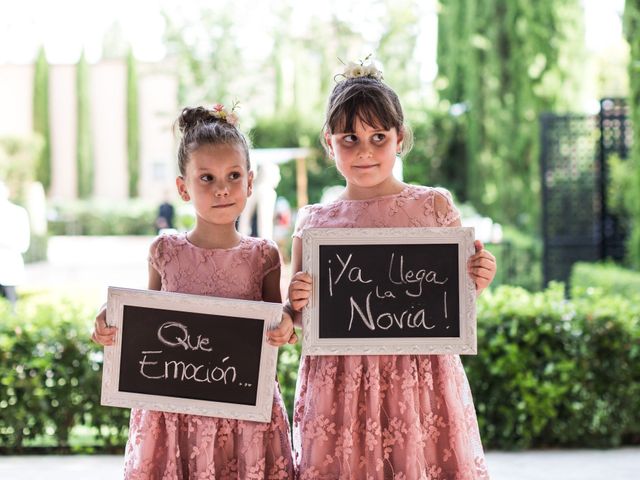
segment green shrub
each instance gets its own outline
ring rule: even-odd
[[[135,199],[116,202],[109,202],[90,200],[79,200],[57,203],[54,207],[54,213],[48,222],[50,235],[152,235],[156,234],[155,223],[158,206],[141,200]],[[179,230],[188,230],[194,225],[194,216],[190,209],[179,205],[176,209],[176,217],[174,222]]]
[[[640,272],[627,269],[612,263],[593,263],[579,262],[574,265],[571,272],[570,281],[572,296],[577,297],[595,289],[604,295],[618,295],[628,297],[638,297],[640,300]]]
[[[510,449],[555,446],[607,447],[640,442],[640,411],[636,408],[640,394],[640,302],[619,296],[604,296],[598,289],[570,299],[565,298],[563,284],[552,284],[547,290],[531,293],[521,288],[504,286],[483,293],[478,302],[478,355],[462,357],[474,397],[483,443],[486,448]],[[92,343],[89,338],[94,310],[75,301],[53,300],[34,295],[23,297],[15,314],[11,314],[8,302],[0,300],[0,452],[17,452],[29,447],[44,445],[87,451],[94,449],[121,448],[126,440],[129,409],[100,407],[102,348]],[[278,376],[288,413],[292,415],[300,352],[300,344],[280,348]],[[89,433],[80,442],[73,433],[81,430]]]
[[[52,443],[60,447],[67,447],[71,429],[78,425],[87,426],[94,431],[96,443],[103,446],[122,445],[125,440],[129,412],[125,409],[115,409],[100,406],[102,348],[92,343],[89,338],[92,313],[92,309],[67,301],[42,303],[33,298],[19,303],[15,314],[10,313],[8,302],[0,300],[0,381],[3,393],[0,403],[0,447],[19,451],[26,446]]]
[[[48,239],[48,235],[35,235],[32,233],[31,235],[29,249],[24,253],[23,257],[25,263],[31,263],[43,261],[47,261]]]
[[[463,358],[473,393],[484,446],[490,448],[513,449],[534,447],[567,446],[595,447],[614,446],[638,438],[640,415],[636,407],[640,374],[639,352],[640,322],[640,306],[621,297],[587,296],[570,300],[564,299],[564,287],[560,284],[553,284],[543,292],[531,293],[521,288],[501,287],[483,294],[478,304],[478,356]]]
[[[540,239],[526,234],[512,227],[506,226],[503,229],[503,239],[501,244],[487,244],[486,248],[496,257],[497,267],[496,276],[492,284],[493,286],[504,285],[519,286],[531,291],[538,291],[542,286],[542,243]]]

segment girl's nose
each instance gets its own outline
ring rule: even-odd
[[[372,156],[372,154],[371,149],[366,146],[364,146],[360,148],[358,152],[358,157],[361,158],[368,158]]]
[[[229,192],[228,189],[226,185],[219,185],[216,187],[215,194],[218,197],[223,197],[228,196]]]

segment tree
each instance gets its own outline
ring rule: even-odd
[[[179,71],[179,105],[202,104],[203,98],[212,104],[230,102],[237,98],[245,98],[239,88],[245,76],[242,53],[236,34],[234,9],[239,8],[227,0],[224,6],[201,8],[198,12],[197,24],[192,20],[180,17],[181,12],[163,12],[167,25],[166,41],[169,53],[177,59]],[[228,99],[229,93],[235,96]]]
[[[140,172],[140,149],[139,124],[138,79],[136,65],[136,60],[130,47],[127,54],[127,141],[128,163],[128,172],[129,176],[128,189],[129,197],[137,197]]]
[[[629,100],[631,115],[634,141],[630,158],[626,161],[632,162],[629,170],[633,178],[631,187],[626,191],[627,205],[631,218],[631,233],[627,243],[628,255],[631,263],[636,269],[640,268],[640,0],[626,0],[624,14],[624,33],[630,46],[629,79],[630,98]]]
[[[33,99],[33,130],[42,137],[42,147],[38,156],[36,164],[36,179],[48,190],[51,184],[51,145],[49,115],[49,67],[46,58],[44,48],[41,46],[38,52],[35,65]]]
[[[523,0],[442,0],[439,18],[439,35],[438,56],[440,97],[452,110],[464,116],[466,139],[466,157],[462,163],[467,173],[466,196],[478,210],[499,221],[514,224],[531,232],[537,228],[540,203],[538,117],[542,112],[574,105],[579,97],[578,81],[581,75],[579,64],[573,57],[581,58],[582,32],[582,11],[579,0],[542,0],[534,2]]]
[[[94,172],[90,122],[89,68],[83,50],[76,67],[77,116],[77,192],[79,198],[87,198],[91,196],[93,189]]]

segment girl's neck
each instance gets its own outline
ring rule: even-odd
[[[203,224],[197,221],[194,229],[187,233],[187,240],[192,244],[198,247],[208,249],[225,249],[232,248],[238,245],[241,239],[241,236],[235,227],[234,223],[226,225]]]
[[[393,177],[390,177],[380,184],[370,187],[361,187],[353,184],[347,181],[346,187],[340,198],[343,200],[369,200],[381,197],[400,193],[407,185]]]

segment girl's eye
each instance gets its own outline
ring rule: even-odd
[[[380,142],[384,140],[385,138],[385,134],[379,133],[378,133],[374,135],[373,138],[375,142]]]
[[[354,143],[357,141],[357,137],[356,136],[351,134],[352,135],[346,135],[343,137],[343,141],[346,143]]]

